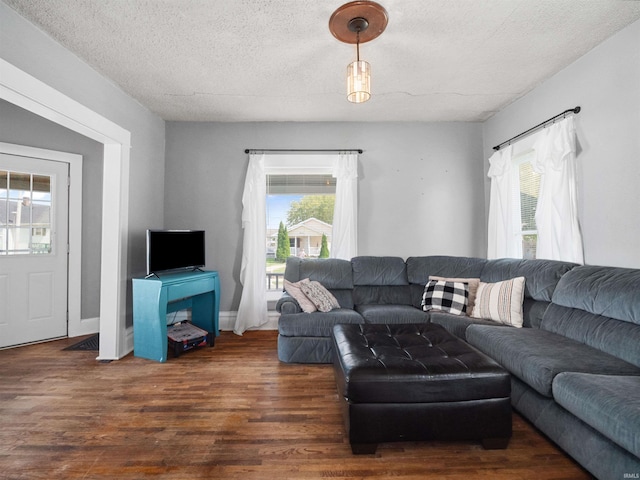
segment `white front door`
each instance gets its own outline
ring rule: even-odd
[[[4,154],[0,154],[0,347],[10,346],[67,336],[68,218],[68,163]]]

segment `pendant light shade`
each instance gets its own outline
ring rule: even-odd
[[[353,103],[363,103],[370,99],[371,95],[370,81],[371,77],[371,69],[369,63],[361,60],[357,60],[348,65],[347,70],[347,99]]]
[[[360,59],[359,43],[365,43],[378,37],[385,30],[388,20],[387,11],[380,5],[371,1],[352,1],[338,8],[331,17],[329,23],[329,28],[334,37],[343,42],[356,45],[357,59],[347,66],[347,99],[353,103],[362,103],[368,101],[371,97],[371,68],[369,63]]]

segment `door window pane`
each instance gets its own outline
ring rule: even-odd
[[[51,250],[51,243],[50,236],[52,220],[51,217],[51,205],[52,201],[51,194],[51,178],[48,176],[35,175],[33,176],[31,238],[31,253],[49,253]]]
[[[0,255],[33,254],[45,254],[51,252],[52,201],[50,176],[8,171],[0,171]]]
[[[8,193],[7,189],[8,173],[7,171],[0,171],[0,254],[6,251],[7,247],[7,232],[6,228],[8,221]]]

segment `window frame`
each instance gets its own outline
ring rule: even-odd
[[[265,186],[268,187],[268,181],[269,175],[333,175],[336,161],[336,154],[300,153],[299,152],[288,154],[270,154],[265,157]],[[270,290],[265,288],[266,296],[267,301],[276,301],[282,294],[282,290]],[[266,219],[266,208],[265,210],[265,221]],[[266,229],[265,231],[265,240],[266,238]]]

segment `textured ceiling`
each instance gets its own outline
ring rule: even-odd
[[[355,47],[336,40],[328,30],[328,21],[333,11],[345,2],[330,0],[2,0],[165,120],[193,121],[484,121],[630,23],[640,18],[640,0],[378,0],[389,12],[389,26],[380,37],[361,46],[361,58],[372,64],[372,99],[364,104],[350,104],[346,99],[346,65],[355,59]]]

